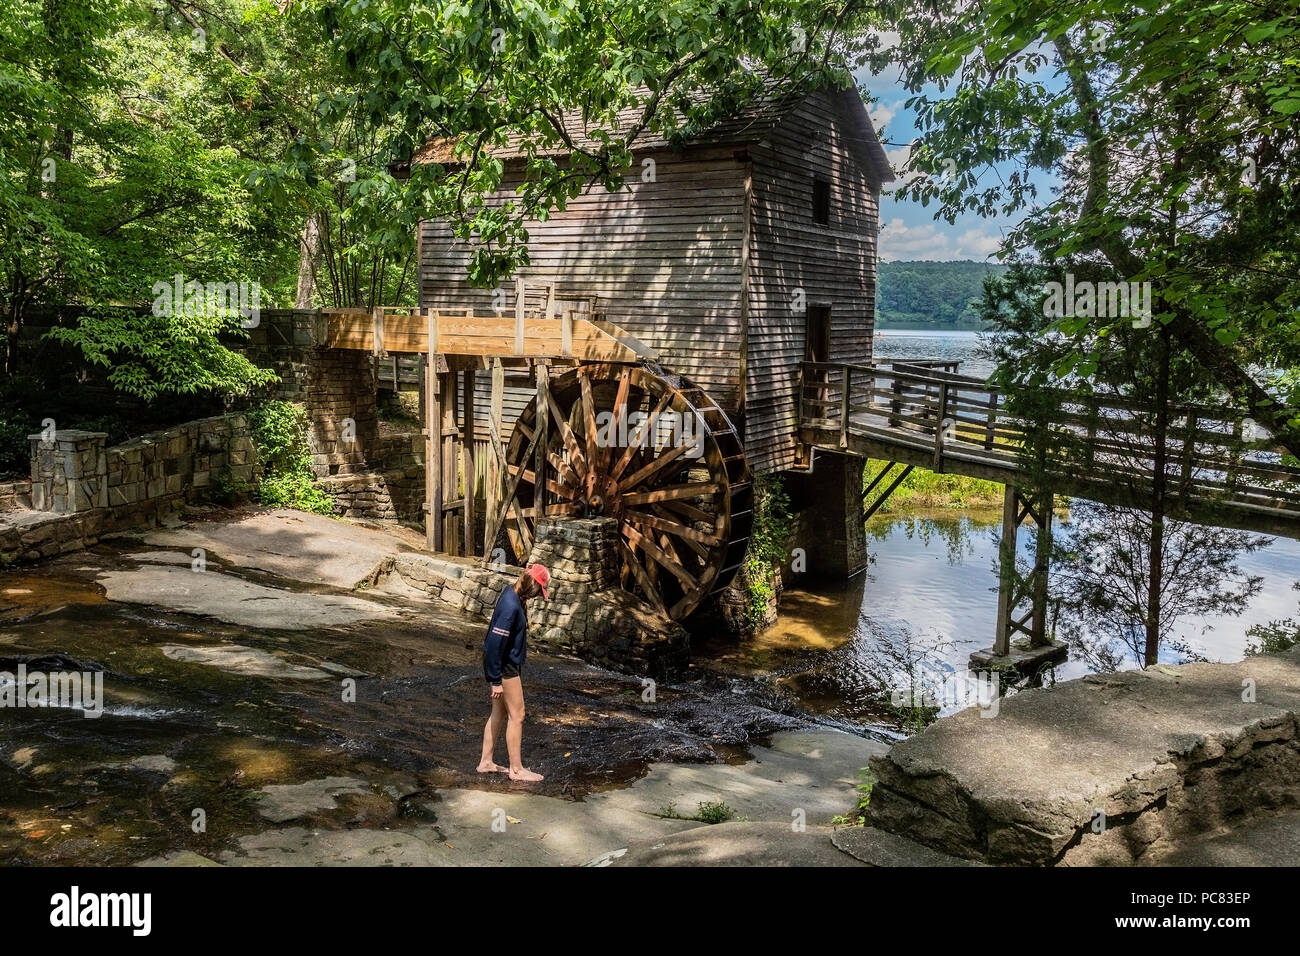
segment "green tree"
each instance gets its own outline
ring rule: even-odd
[[[897,31],[896,45],[873,38],[875,66],[899,65],[922,129],[901,195],[938,204],[938,213],[952,221],[961,212],[1022,216],[1003,250],[1045,263],[1107,267],[1117,278],[1153,282],[1156,302],[1153,329],[1168,327],[1172,345],[1193,355],[1232,398],[1294,454],[1300,449],[1300,240],[1296,166],[1300,143],[1300,25],[1291,0],[992,0],[940,6],[925,0],[894,0],[878,8],[876,23]],[[1097,345],[1128,319],[1117,316],[1061,317],[1054,329],[1073,344],[1055,372],[1088,371],[1097,363]],[[1060,184],[1054,195],[1040,198],[1035,182],[1044,172]]]

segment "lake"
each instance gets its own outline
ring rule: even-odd
[[[885,716],[879,691],[901,667],[917,661],[928,674],[965,670],[970,651],[991,646],[996,623],[997,557],[1000,515],[991,513],[965,515],[957,512],[908,517],[878,516],[868,524],[869,569],[844,587],[816,587],[785,592],[779,622],[757,637],[742,642],[708,637],[695,642],[695,655],[716,668],[765,678],[778,684],[810,712],[853,723],[874,722]],[[1216,662],[1241,660],[1249,626],[1296,615],[1299,594],[1292,586],[1300,577],[1300,541],[1272,537],[1268,546],[1239,558],[1242,571],[1263,578],[1263,587],[1240,618],[1221,616],[1179,621],[1176,634],[1194,653]],[[975,355],[981,333],[888,330],[874,342],[877,358],[935,357],[961,360],[963,373],[987,377],[993,366]],[[1054,680],[1070,679],[1088,674],[1088,666],[1076,657],[1055,669]],[[1179,663],[1184,655],[1162,646],[1161,661]],[[1069,520],[1057,522],[1057,535],[1069,535]],[[1031,535],[1021,532],[1021,547],[1027,551]]]

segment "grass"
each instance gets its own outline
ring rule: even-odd
[[[741,820],[745,818],[736,817],[734,810],[722,802],[700,801],[696,814],[690,816],[684,815],[677,810],[675,802],[671,802],[660,809],[659,813],[653,815],[666,819],[689,820],[712,825],[722,823],[734,819]]]
[[[856,775],[859,782],[856,787],[858,794],[857,806],[850,814],[832,816],[831,822],[833,826],[858,826],[865,823],[865,818],[875,780],[874,776],[869,768],[861,768]]]
[[[940,510],[960,511],[1002,508],[1004,494],[1004,486],[995,482],[952,474],[938,474],[915,467],[897,488],[878,513],[898,516]],[[888,461],[870,460],[864,471],[864,488],[889,465]],[[885,479],[873,492],[873,498],[892,482],[893,477]]]

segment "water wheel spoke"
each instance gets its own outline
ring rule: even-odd
[[[570,455],[570,460],[578,474],[585,480],[589,470],[586,458],[568,422],[567,418],[560,409],[551,390],[548,390],[546,397],[552,413],[552,419],[557,427],[564,445]]]
[[[561,480],[570,490],[562,496],[567,497],[580,492],[583,487],[583,480],[556,451],[552,451],[547,455],[547,460],[560,476]]]
[[[627,366],[620,371],[619,381],[613,405],[610,435],[617,436],[623,420],[627,412],[627,404],[630,388],[631,371]],[[606,449],[602,449],[601,465],[608,472],[615,446],[615,441],[611,441]]]
[[[682,567],[680,563],[667,553],[648,536],[644,535],[633,527],[629,526],[623,528],[631,546],[635,549],[640,550],[679,580],[687,590],[694,590],[698,584],[697,580]]]
[[[580,366],[578,370],[578,377],[580,386],[582,418],[586,441],[586,459],[594,467],[598,467],[600,451],[597,439],[597,428],[591,382],[585,368]]]
[[[717,526],[718,516],[703,510],[684,500],[669,500],[655,506],[657,508],[670,509],[689,520],[703,522],[715,527]]]
[[[681,443],[666,453],[654,459],[620,483],[624,488],[635,488],[647,482],[662,470],[675,462],[691,449],[687,444]]]
[[[560,482],[547,478],[546,487],[559,498],[569,498],[572,494],[572,490]],[[523,469],[522,479],[527,483],[534,486],[534,496],[536,493],[536,477],[532,469]],[[519,465],[508,465],[510,471],[512,475],[521,470]]]
[[[644,492],[635,492],[624,494],[621,499],[625,507],[634,507],[638,505],[704,497],[715,494],[722,489],[718,482],[692,482]]]
[[[645,570],[639,562],[635,554],[624,540],[620,538],[618,544],[623,558],[625,571],[628,571],[640,586],[646,597],[660,613],[667,613],[667,610],[657,589],[650,580]]]
[[[610,472],[610,476],[617,481],[623,473],[635,453],[639,450],[644,441],[649,429],[667,407],[673,394],[669,391],[665,391],[648,417],[638,426],[635,435],[628,435],[628,443],[622,454]]]
[[[649,514],[642,511],[631,510],[626,513],[628,520],[665,532],[684,540],[706,545],[714,546],[722,544],[723,540],[719,535],[702,532],[661,515]]]

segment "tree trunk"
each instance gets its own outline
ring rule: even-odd
[[[315,307],[316,293],[316,279],[320,256],[321,240],[318,213],[312,213],[305,221],[300,238],[300,255],[295,309],[310,309]]]
[[[1156,384],[1153,463],[1153,481],[1151,503],[1151,524],[1145,629],[1145,647],[1144,662],[1147,667],[1157,663],[1160,641],[1161,601],[1164,567],[1163,557],[1167,482],[1166,470],[1167,460],[1168,412],[1170,365],[1170,328],[1162,325],[1159,334],[1157,380]]]

